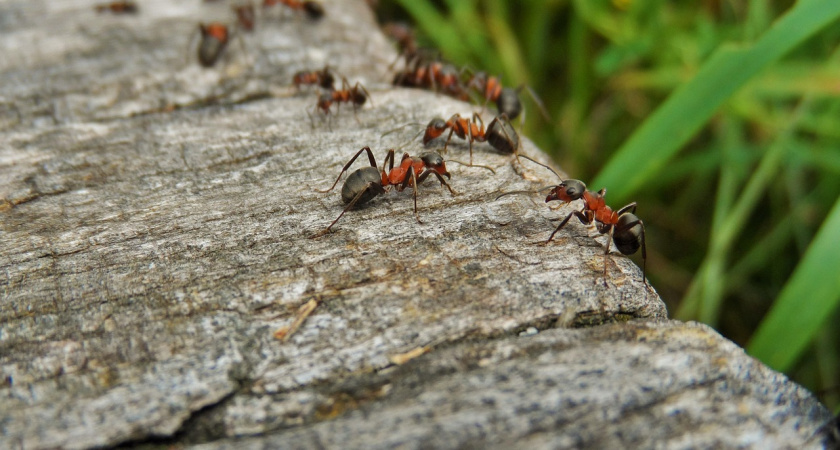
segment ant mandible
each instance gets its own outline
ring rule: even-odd
[[[457,194],[443,178],[451,179],[443,158],[437,153],[426,153],[419,157],[411,157],[408,153],[404,153],[399,166],[394,169],[395,155],[395,149],[390,149],[385,158],[382,169],[378,169],[375,158],[369,146],[365,146],[356,153],[343,168],[333,185],[325,191],[317,191],[325,193],[330,191],[335,187],[342,176],[363,152],[367,152],[370,166],[356,170],[347,177],[341,191],[342,201],[347,205],[341,213],[330,225],[320,232],[309,238],[315,238],[327,234],[346,212],[358,204],[367,203],[378,195],[386,193],[389,186],[394,186],[397,191],[401,193],[408,185],[414,189],[414,214],[418,223],[422,223],[417,212],[417,185],[433,174],[453,195]]]
[[[319,111],[325,115],[329,115],[332,104],[337,102],[337,109],[343,103],[353,103],[354,115],[358,123],[358,118],[356,114],[357,109],[365,104],[370,95],[366,88],[358,82],[351,88],[346,78],[342,77],[342,89],[322,93],[319,98],[314,111]]]
[[[278,4],[282,4],[293,10],[300,11],[304,11],[309,18],[313,20],[321,19],[325,13],[324,7],[319,2],[311,0],[264,0],[263,7],[269,7]]]
[[[334,77],[327,65],[323,69],[312,71],[302,71],[296,72],[293,76],[293,83],[296,89],[299,91],[301,85],[317,85],[324,89],[331,91],[334,89]]]
[[[610,243],[614,242],[619,251],[626,256],[636,253],[641,246],[643,263],[643,283],[647,285],[645,274],[646,258],[645,231],[643,221],[635,215],[636,202],[631,203],[616,211],[607,206],[604,199],[607,190],[603,188],[597,192],[589,191],[582,181],[573,179],[563,180],[558,173],[551,168],[526,156],[520,155],[525,158],[552,171],[561,181],[558,185],[554,186],[546,198],[545,203],[557,200],[567,203],[581,198],[584,202],[583,208],[579,211],[574,211],[568,214],[551,234],[544,244],[548,244],[559,230],[575,215],[584,225],[589,225],[595,222],[596,227],[600,234],[608,234],[604,257],[604,279],[606,284],[607,268],[607,260],[610,250]]]
[[[483,122],[478,114],[474,113],[471,120],[467,119],[456,113],[447,122],[440,118],[433,119],[427,126],[424,133],[423,142],[425,146],[432,140],[442,135],[446,129],[451,129],[444,148],[446,150],[453,134],[469,142],[470,158],[470,165],[472,165],[472,145],[473,141],[482,142],[487,141],[495,148],[504,153],[518,154],[519,142],[518,135],[510,124],[505,114],[495,117],[485,131]]]

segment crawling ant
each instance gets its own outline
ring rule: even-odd
[[[234,5],[232,8],[237,17],[238,23],[242,29],[249,32],[254,30],[255,22],[256,22],[255,9],[252,3],[248,2],[247,4]]]
[[[543,104],[530,87],[523,85],[515,89],[508,87],[503,87],[501,82],[498,77],[493,76],[489,76],[484,72],[478,72],[471,76],[467,84],[467,89],[473,88],[478,91],[482,98],[486,101],[491,101],[495,103],[500,114],[506,114],[510,120],[514,120],[519,116],[523,109],[519,96],[519,92],[523,89],[527,89],[530,95],[540,109],[540,111],[546,120],[551,121]]]
[[[311,0],[264,0],[263,7],[270,7],[277,4],[282,4],[293,10],[300,11],[304,11],[308,18],[314,20],[321,19],[325,13],[324,7],[319,2]]]
[[[427,126],[424,133],[423,142],[426,146],[430,141],[439,137],[448,129],[450,130],[444,149],[447,148],[453,134],[469,142],[470,156],[470,164],[472,164],[472,142],[488,142],[500,152],[518,154],[519,142],[519,137],[504,114],[494,118],[486,129],[480,116],[474,112],[471,120],[463,117],[459,114],[454,114],[447,122],[440,118],[433,119]]]
[[[589,191],[582,181],[573,179],[563,180],[557,172],[545,165],[523,155],[527,159],[552,171],[561,181],[558,185],[553,186],[545,200],[546,203],[552,201],[557,200],[567,203],[581,198],[584,202],[583,208],[579,211],[574,211],[568,214],[551,234],[545,244],[549,243],[557,232],[575,215],[584,225],[589,225],[595,222],[596,227],[600,234],[608,234],[604,257],[604,278],[606,284],[607,263],[611,242],[614,242],[619,251],[625,255],[635,254],[641,246],[643,263],[643,282],[647,285],[645,274],[646,258],[645,233],[644,222],[635,215],[636,206],[635,202],[629,204],[616,211],[607,206],[604,199],[606,192],[605,187],[597,192]]]
[[[299,92],[301,85],[317,85],[324,89],[331,91],[334,89],[334,76],[326,65],[323,69],[314,71],[299,71],[293,75],[293,84]]]
[[[316,238],[330,232],[331,227],[335,225],[346,212],[355,206],[367,203],[378,195],[386,193],[389,186],[393,186],[399,193],[409,186],[413,188],[415,217],[418,223],[422,223],[417,212],[417,186],[432,174],[449,190],[452,195],[457,195],[444,178],[451,179],[443,159],[437,152],[426,153],[419,157],[411,157],[408,153],[404,153],[398,167],[394,168],[395,158],[395,149],[390,149],[386,155],[381,171],[377,166],[373,153],[369,147],[365,146],[356,153],[343,168],[333,185],[328,190],[318,192],[329,192],[335,187],[342,176],[363,152],[367,152],[371,167],[359,168],[347,177],[341,191],[342,201],[347,205],[338,217],[325,229],[310,238]]]
[[[325,115],[329,115],[332,103],[337,103],[337,108],[342,103],[352,103],[354,110],[354,118],[356,115],[356,110],[360,107],[365,104],[370,95],[366,88],[358,82],[351,88],[348,81],[342,77],[342,89],[322,93],[319,97],[315,110],[321,112]],[[358,117],[355,118],[358,122]]]
[[[98,13],[110,12],[116,14],[134,14],[138,12],[138,8],[136,3],[132,1],[113,1],[113,2],[101,4],[97,5],[95,8]]]
[[[227,25],[217,22],[213,22],[206,25],[202,23],[198,25],[201,36],[197,52],[199,63],[204,67],[212,67],[220,57],[230,40],[230,33]]]

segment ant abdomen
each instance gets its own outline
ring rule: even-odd
[[[502,115],[503,121],[499,118],[494,119],[490,124],[487,130],[486,137],[487,142],[493,147],[503,153],[516,153],[519,147],[519,136],[504,115]]]
[[[622,231],[614,233],[613,241],[621,253],[625,255],[633,254],[637,252],[641,245],[643,226],[639,218],[631,213],[628,212],[621,214],[614,228]],[[624,229],[627,225],[631,228]]]
[[[365,167],[354,172],[347,177],[341,191],[342,201],[346,204],[351,202],[361,191],[365,191],[357,201],[357,204],[364,204],[380,194],[377,190],[371,189],[372,185],[380,186],[381,191],[382,176],[379,170],[375,167]]]

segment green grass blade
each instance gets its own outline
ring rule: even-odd
[[[747,347],[749,353],[777,370],[785,371],[791,368],[813,338],[840,303],[840,199],[838,199],[805,254],[802,260],[776,300],[771,310],[762,322]]]
[[[595,188],[610,187],[612,202],[619,204],[626,201],[660,172],[671,158],[699,131],[721,105],[725,102],[749,80],[767,66],[840,17],[840,0],[801,0],[783,16],[755,43],[747,46],[725,45],[718,49],[701,68],[693,79],[675,91],[627,141],[611,159],[591,185]]]

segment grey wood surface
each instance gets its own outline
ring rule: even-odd
[[[435,447],[757,447],[821,447],[832,433],[830,413],[807,391],[760,364],[706,326],[668,321],[664,304],[633,261],[615,252],[608,257],[608,278],[602,278],[604,237],[574,220],[547,246],[542,242],[573,206],[550,209],[538,193],[494,198],[501,192],[537,189],[557,181],[547,170],[475,143],[475,160],[497,172],[448,162],[454,196],[430,179],[418,189],[419,225],[414,218],[412,190],[390,192],[345,215],[330,234],[309,240],[342,212],[339,188],[323,194],[355,151],[369,144],[380,164],[388,148],[417,155],[428,150],[414,136],[432,117],[471,113],[482,109],[429,92],[390,88],[388,64],[396,57],[363,1],[326,1],[327,15],[320,23],[277,9],[263,12],[255,34],[238,34],[214,69],[201,68],[194,58],[198,21],[232,20],[227,3],[147,1],[133,17],[96,13],[90,1],[16,1],[0,2],[0,396],[0,448],[83,448],[124,444],[262,448]],[[313,113],[317,91],[290,87],[293,72],[327,65],[370,90],[372,101],[355,113],[345,105],[327,120]],[[468,160],[467,144],[454,138],[447,159]],[[525,140],[522,153],[547,163],[547,158]],[[314,305],[310,315],[293,330],[300,308]]]

